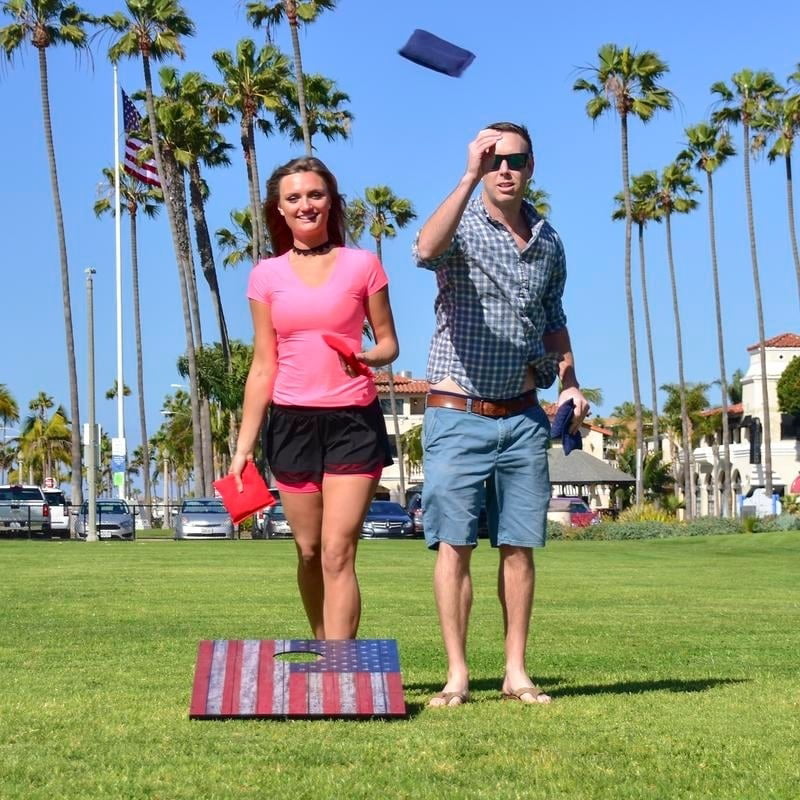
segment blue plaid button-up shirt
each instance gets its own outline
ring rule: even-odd
[[[531,238],[520,252],[510,232],[499,222],[489,217],[480,194],[468,203],[450,246],[444,253],[427,261],[420,259],[416,242],[413,251],[418,266],[435,271],[438,285],[435,307],[436,323],[427,366],[427,381],[436,383],[449,376],[467,393],[485,398],[508,398],[522,393],[528,365],[533,366],[538,389],[550,387],[557,376],[561,354],[545,353],[542,335],[566,328],[566,318],[561,304],[566,275],[566,262],[562,243],[554,228],[525,202],[521,209],[532,232]]]

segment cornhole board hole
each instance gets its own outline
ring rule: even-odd
[[[307,719],[342,718],[348,719],[403,718],[407,717],[396,639],[326,640],[256,640],[204,640],[199,643],[189,717],[198,720],[253,719]]]

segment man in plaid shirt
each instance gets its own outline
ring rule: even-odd
[[[491,543],[500,553],[498,588],[505,626],[505,669],[501,696],[525,703],[546,703],[551,700],[528,676],[525,657],[535,580],[533,548],[545,545],[547,509],[551,493],[547,461],[549,421],[537,401],[536,388],[547,388],[560,379],[559,405],[572,399],[575,409],[571,430],[577,431],[589,408],[577,381],[562,300],[566,271],[563,247],[555,230],[522,198],[534,167],[531,139],[525,126],[505,122],[489,125],[469,144],[466,171],[456,187],[424,225],[413,248],[419,266],[434,271],[437,279],[436,322],[428,363],[429,392],[423,427],[424,471],[423,509],[427,545],[438,551],[433,582],[448,664],[447,680],[443,690],[430,701],[431,706],[457,706],[469,699],[469,674],[466,658],[466,638],[472,598],[470,559],[484,502]],[[473,192],[482,180],[482,191],[471,200]]]

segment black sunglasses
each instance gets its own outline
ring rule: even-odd
[[[527,164],[531,153],[515,153],[511,154],[496,154],[492,164],[489,168],[489,171],[495,171],[499,169],[504,160],[507,164],[508,169],[516,171],[521,171]]]

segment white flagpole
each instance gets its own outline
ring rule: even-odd
[[[116,266],[115,270],[116,286],[117,365],[117,441],[112,448],[112,456],[123,456],[123,481],[118,487],[119,497],[124,499],[125,495],[124,477],[126,460],[124,420],[123,338],[122,321],[122,279],[121,256],[121,223],[119,125],[119,96],[117,66],[113,65],[114,118],[114,167],[115,189],[115,248]]]

